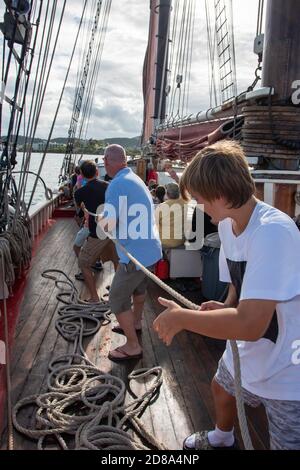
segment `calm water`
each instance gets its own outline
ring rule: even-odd
[[[56,191],[59,186],[58,180],[61,168],[63,162],[64,156],[63,154],[47,154],[42,171],[41,176],[44,180],[46,184],[51,190]],[[37,186],[32,206],[38,204],[41,202],[46,200],[45,195],[43,184],[40,181]],[[42,154],[38,153],[34,153],[31,155],[30,170],[37,173],[39,168],[40,163],[42,158]],[[26,201],[28,201],[30,197],[31,193],[35,180],[35,175],[28,175],[28,180],[26,192]],[[18,154],[18,164],[15,169],[17,171],[21,170],[23,154]],[[82,158],[94,160],[97,156],[89,156],[87,155]],[[16,175],[16,180],[19,181],[19,175]],[[99,162],[101,162],[101,158],[99,158]]]
[[[64,154],[48,154],[45,159],[44,165],[42,170],[41,175],[45,182],[47,187],[56,192],[59,186],[59,177],[64,157]],[[33,201],[32,206],[36,205],[46,200],[44,188],[42,183],[38,182]],[[30,171],[36,172],[37,174],[42,157],[42,153],[33,153],[31,156],[30,167]],[[28,175],[26,194],[25,202],[29,201],[35,181],[35,175]],[[167,173],[159,172],[159,184],[165,185],[173,181]],[[18,164],[15,169],[15,171],[21,171],[23,154],[19,153],[18,156]],[[90,160],[95,160],[96,156],[84,155],[82,160],[92,159]],[[99,163],[103,162],[102,157],[98,157]],[[16,181],[19,182],[19,175],[16,175]],[[106,170],[103,170],[103,177]],[[181,176],[180,171],[177,175]]]

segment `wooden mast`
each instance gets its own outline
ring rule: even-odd
[[[264,45],[262,87],[272,87],[275,94],[258,106],[250,106],[245,108],[244,147],[247,156],[261,155],[260,174],[265,170],[270,170],[277,171],[276,175],[270,175],[267,171],[266,177],[271,179],[267,189],[269,196],[266,201],[293,217],[296,209],[295,196],[297,189],[297,184],[291,184],[290,180],[296,178],[297,173],[288,176],[284,171],[295,172],[299,170],[300,148],[300,108],[293,105],[294,82],[300,79],[300,29],[299,25],[300,11],[300,0],[268,0]],[[274,180],[281,180],[281,184],[276,184]],[[270,197],[270,187],[274,193]]]
[[[144,100],[145,104],[144,109],[143,143],[146,144],[154,133],[155,126],[161,123],[165,119],[166,97],[166,88],[168,65],[169,33],[171,5],[171,0],[150,0],[150,19],[148,45],[144,65]]]
[[[292,87],[294,80],[300,80],[300,27],[299,23],[300,13],[300,4],[299,0],[268,0],[266,24],[263,66],[262,86],[273,87],[275,91],[274,101],[286,103],[291,97],[294,91]]]

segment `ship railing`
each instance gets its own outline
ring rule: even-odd
[[[47,225],[49,221],[52,217],[55,210],[61,204],[63,197],[63,193],[59,193],[54,195],[52,199],[47,201],[43,201],[35,206],[33,206],[29,213],[29,217],[31,222],[31,231],[33,240],[40,234]]]

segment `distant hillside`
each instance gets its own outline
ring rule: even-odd
[[[126,148],[140,148],[141,144],[141,138],[139,135],[138,137],[130,138],[115,138],[103,139],[103,143],[104,142],[107,144],[117,144],[122,146]]]
[[[113,144],[117,144],[122,146],[126,148],[126,149],[130,148],[131,149],[139,149],[141,145],[141,140],[140,136],[136,136],[138,137],[128,138],[112,138],[102,139],[98,142],[102,142],[106,145]],[[55,138],[51,139],[51,142],[55,142],[61,145],[67,144],[68,138],[58,137],[59,138]],[[25,139],[23,136],[19,136],[18,141],[18,145],[24,145],[25,141]],[[35,138],[33,143],[39,143],[44,141],[47,139]],[[2,140],[5,140],[5,137],[1,137]]]
[[[19,136],[18,141],[18,145],[24,145],[25,141],[25,137],[21,136]],[[34,143],[39,143],[44,141],[46,139],[36,138],[34,139]],[[1,140],[4,141],[6,140],[6,136],[1,136]]]

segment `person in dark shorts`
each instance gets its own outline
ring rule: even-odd
[[[89,303],[95,303],[99,302],[99,298],[93,273],[91,268],[100,258],[102,262],[112,260],[116,271],[118,264],[118,257],[113,242],[108,238],[104,239],[99,239],[96,232],[97,226],[94,216],[89,216],[89,236],[82,248],[79,255],[78,263],[84,278],[87,287],[90,293]],[[81,172],[83,176],[87,181],[86,185],[75,192],[75,200],[78,207],[84,205],[89,212],[96,213],[99,206],[103,205],[105,201],[105,193],[109,184],[97,179],[97,168],[95,162],[91,161],[85,161],[81,166]]]

